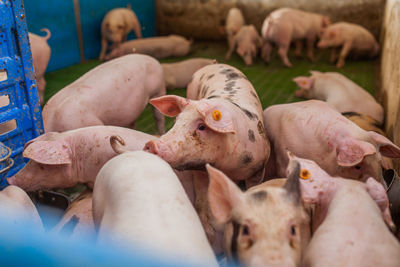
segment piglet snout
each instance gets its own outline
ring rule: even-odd
[[[154,141],[150,141],[146,143],[143,149],[144,151],[157,155],[159,155],[159,150],[157,145]]]

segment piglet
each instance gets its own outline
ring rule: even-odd
[[[122,42],[126,41],[128,33],[133,30],[135,33],[137,38],[142,38],[141,27],[138,19],[136,15],[128,4],[128,8],[117,8],[113,9],[106,14],[102,22],[101,27],[101,50],[99,58],[100,60],[104,60],[109,42],[112,42],[114,47],[118,45]]]
[[[13,224],[24,225],[28,222],[33,227],[39,231],[44,231],[42,222],[37,210],[33,203],[27,194],[20,188],[16,186],[8,186],[0,192],[0,212],[3,217],[12,220]]]
[[[385,156],[393,158],[400,157],[400,148],[385,137],[374,132],[363,130],[343,116],[328,103],[317,100],[310,100],[296,103],[271,106],[264,111],[264,119],[266,130],[272,144],[275,157],[278,176],[283,178],[288,161],[286,150],[290,150],[297,156],[313,160],[331,175],[355,179],[363,181],[371,177],[382,183],[381,156]]]
[[[306,40],[307,46],[307,55],[310,60],[314,62],[313,50],[316,39],[320,31],[331,24],[329,17],[318,14],[290,8],[281,8],[272,12],[265,20],[262,26],[261,34],[263,38],[262,58],[268,63],[270,60],[270,55],[272,48],[272,43],[276,43],[279,50],[278,52],[285,66],[290,68],[292,65],[287,56],[291,41],[296,41],[296,55],[300,56],[303,43],[302,45],[303,40]]]
[[[89,190],[83,192],[80,196],[73,201],[58,224],[52,229],[52,231],[63,235],[69,238],[80,238],[85,237],[89,239],[95,239],[96,235],[93,218],[92,207],[92,192]]]
[[[299,266],[302,256],[310,238],[310,219],[302,202],[299,178],[300,168],[298,163],[292,165],[288,178],[282,187],[272,185],[271,180],[260,185],[251,188],[244,192],[226,176],[220,171],[207,164],[207,168],[210,178],[208,197],[211,209],[218,222],[225,225],[224,238],[224,247],[229,258],[239,262],[244,266]],[[278,179],[277,184],[281,185],[282,179]]]
[[[141,150],[146,142],[157,138],[151,135],[125,128],[109,126],[93,126],[65,132],[64,133],[48,132],[30,141],[26,144],[22,155],[30,160],[25,167],[13,176],[8,178],[8,182],[13,185],[17,185],[27,191],[42,190],[56,188],[65,188],[72,187],[79,183],[84,183],[93,188],[93,186],[96,176],[102,166],[109,160],[117,154],[110,145],[109,140],[111,136],[118,135],[125,139],[126,147],[132,150]]]
[[[129,126],[134,128],[135,122],[145,108],[151,98],[161,96],[166,93],[165,85],[162,67],[158,61],[148,56],[135,54],[137,55],[128,55],[100,65],[93,69],[71,84],[61,90],[48,101],[43,110],[43,119],[45,132],[62,132],[70,130],[89,126],[100,125]],[[165,133],[164,117],[159,111],[154,109],[154,117],[157,125],[157,129],[160,134]]]
[[[327,72],[311,71],[311,77],[304,76],[300,76],[293,79],[293,81],[301,88],[296,91],[296,96],[311,99],[316,99],[325,101],[332,105],[340,112],[355,112],[367,115],[373,118],[381,125],[384,119],[384,111],[382,106],[364,89],[342,74],[335,72]]]
[[[146,38],[128,41],[121,44],[113,49],[105,58],[107,60],[133,53],[136,53],[148,55],[158,59],[161,59],[169,57],[181,57],[186,55],[190,52],[190,47],[193,41],[178,35],[168,35],[170,36],[165,36]]]
[[[244,26],[245,22],[243,15],[240,9],[234,7],[229,9],[226,19],[225,25],[224,32],[226,35],[228,43],[229,50],[227,55],[226,57],[234,51],[235,42],[234,40],[234,36],[238,33],[242,26]]]
[[[40,30],[46,32],[46,36],[40,36],[29,32],[30,47],[31,46],[33,64],[36,76],[36,79],[40,102],[43,106],[44,102],[44,94],[46,83],[44,76],[47,66],[49,62],[51,53],[51,49],[47,42],[51,35],[50,31],[44,28]]]
[[[262,45],[262,40],[253,24],[240,27],[240,29],[234,37],[228,52],[227,51],[226,60],[230,59],[232,53],[236,47],[236,52],[241,56],[246,65],[252,65],[253,59],[257,56],[258,50]]]
[[[207,65],[216,63],[216,61],[214,60],[203,58],[193,58],[186,60],[182,61],[173,63],[167,63],[161,64],[163,68],[165,81],[167,89],[186,88],[190,82],[194,73],[198,70]]]
[[[345,60],[349,53],[356,57],[366,57],[373,58],[379,54],[379,45],[372,34],[368,30],[361,26],[356,24],[344,22],[339,22],[329,26],[324,30],[321,38],[317,45],[320,48],[332,48],[331,56],[330,60],[332,64],[337,60],[336,48],[342,47],[336,67],[340,68],[344,66]]]
[[[169,259],[182,260],[200,263],[204,266],[218,266],[217,262],[210,246],[207,241],[206,236],[199,219],[184,190],[173,170],[167,163],[155,155],[141,151],[123,153],[107,162],[98,174],[93,193],[93,207],[94,221],[98,231],[98,243],[114,244],[140,247],[147,253]]]
[[[330,176],[313,161],[299,158],[293,156],[291,160],[300,161],[301,169],[300,176],[302,193],[304,201],[315,205],[313,224],[314,231],[313,236],[305,252],[302,266],[384,266],[391,267],[400,266],[400,245],[387,226],[393,229],[394,225],[390,216],[388,198],[382,185],[372,178],[367,179],[365,183],[348,179]]]

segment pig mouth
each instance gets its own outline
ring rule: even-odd
[[[204,171],[206,170],[205,165],[210,162],[207,162],[203,160],[195,160],[197,161],[193,161],[185,162],[185,163],[174,166],[173,167],[178,170],[180,171],[189,170],[199,170]],[[209,164],[213,165],[212,163]]]

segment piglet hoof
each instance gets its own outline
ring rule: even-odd
[[[343,61],[339,61],[336,65],[337,68],[342,68],[344,66],[344,62]]]

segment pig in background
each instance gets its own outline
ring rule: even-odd
[[[331,53],[330,62],[333,63],[337,60],[336,67],[340,68],[344,66],[345,60],[349,54],[356,58],[372,58],[378,55],[380,50],[379,45],[372,34],[366,29],[360,25],[344,22],[338,22],[327,27],[323,32],[319,42],[317,43],[318,48],[332,48]],[[342,46],[339,57],[337,55],[337,49]]]
[[[253,25],[247,25],[240,28],[240,29],[233,38],[231,45],[228,51],[226,56],[226,60],[230,59],[232,53],[235,49],[238,54],[243,60],[247,66],[252,65],[253,59],[257,57],[258,50],[261,48],[263,42],[256,29]]]
[[[181,57],[186,55],[189,53],[191,44],[193,43],[193,40],[188,40],[182,36],[176,35],[170,35],[168,36],[154,37],[148,38],[144,38],[125,42],[112,49],[110,53],[105,56],[105,60],[109,60],[115,58],[120,57],[124,55],[135,53],[148,55],[158,59],[161,59],[169,57]]]
[[[163,70],[160,64],[157,60],[146,55],[135,54],[125,56],[109,62],[104,63],[91,70],[78,79],[55,94],[45,105],[43,111],[43,119],[45,132],[62,132],[83,127],[98,125],[110,125],[128,127],[134,128],[137,119],[148,104],[149,99],[160,96],[165,95],[166,91],[164,79]],[[165,132],[164,117],[158,110],[153,109],[154,117],[158,131],[161,135]]]
[[[40,30],[46,32],[46,36],[40,36],[29,32],[29,38],[32,54],[33,65],[35,72],[40,104],[43,105],[44,103],[44,93],[46,85],[46,81],[44,77],[45,72],[50,59],[51,53],[51,49],[47,42],[51,35],[50,31],[45,28]]]
[[[167,89],[186,88],[190,82],[194,73],[198,70],[207,65],[213,64],[217,63],[215,59],[214,60],[203,58],[193,58],[182,61],[171,63],[164,63],[160,65],[163,67],[164,77]]]
[[[261,34],[263,39],[262,58],[268,63],[270,60],[270,55],[272,48],[272,43],[275,43],[278,47],[278,51],[283,63],[286,67],[292,67],[287,55],[290,45],[293,40],[296,44],[296,55],[300,57],[304,39],[306,41],[307,47],[307,57],[312,61],[314,61],[313,50],[315,42],[320,31],[331,24],[329,17],[314,13],[288,8],[281,8],[272,12],[265,20],[262,26]]]
[[[330,176],[313,161],[299,158],[292,155],[290,161],[300,162],[301,168],[301,186],[304,202],[316,205],[313,216],[313,236],[305,252],[304,258],[301,266],[385,266],[391,267],[400,266],[400,245],[387,226],[393,229],[394,225],[390,216],[388,198],[382,185],[371,177],[364,183],[357,181]]]
[[[72,187],[80,183],[86,184],[92,189],[97,174],[103,165],[117,154],[110,145],[110,137],[114,135],[119,135],[124,139],[127,149],[134,150],[141,150],[148,141],[156,138],[154,136],[126,128],[110,126],[92,126],[69,131],[61,133],[52,132],[48,132],[28,142],[25,146],[23,153],[24,157],[30,159],[26,166],[13,176],[7,179],[10,184],[18,186],[27,191],[45,190],[55,188],[67,188]]]
[[[245,20],[243,15],[240,9],[234,7],[234,8],[229,9],[226,19],[225,26],[221,32],[226,35],[228,43],[228,52],[226,56],[226,59],[228,59],[228,54],[231,54],[234,49],[235,44],[234,37],[245,24]]]
[[[117,8],[110,11],[106,14],[102,22],[101,27],[101,51],[99,57],[101,61],[105,59],[106,54],[109,41],[114,44],[110,48],[112,48],[117,46],[121,43],[126,41],[128,33],[133,30],[137,38],[142,38],[141,27],[138,18],[131,8],[129,4],[127,8]]]
[[[288,104],[274,105],[264,111],[265,128],[273,149],[278,177],[284,177],[288,159],[286,150],[290,150],[297,156],[313,160],[330,175],[364,181],[371,177],[384,184],[382,177],[381,162],[381,156],[396,158],[400,157],[400,149],[387,138],[374,132],[365,131],[344,117],[329,104],[325,102],[316,100],[311,100]]]
[[[142,151],[124,153],[107,162],[100,171],[96,179],[93,194],[93,211],[95,224],[98,230],[98,243],[116,244],[139,245],[143,248],[144,252],[168,259],[177,259],[182,258],[189,262],[196,262],[205,266],[218,266],[217,262],[201,225],[200,221],[181,184],[171,167],[159,157]]]
[[[375,119],[381,126],[384,120],[384,112],[383,108],[375,99],[375,98],[364,89],[342,74],[335,72],[328,72],[310,71],[311,76],[300,76],[293,79],[293,81],[301,88],[296,91],[296,96],[308,99],[316,99],[324,101],[334,106],[340,113],[349,112],[355,112],[367,115]]]
[[[222,172],[207,164],[210,181],[208,192],[208,197],[212,212],[219,224],[224,224],[224,248],[226,253],[231,260],[240,262],[244,266],[299,266],[302,256],[310,238],[310,218],[303,204],[299,179],[300,169],[299,165],[292,164],[288,178],[281,187],[273,185],[274,179],[253,187],[244,192]],[[283,179],[277,179],[280,183]]]

